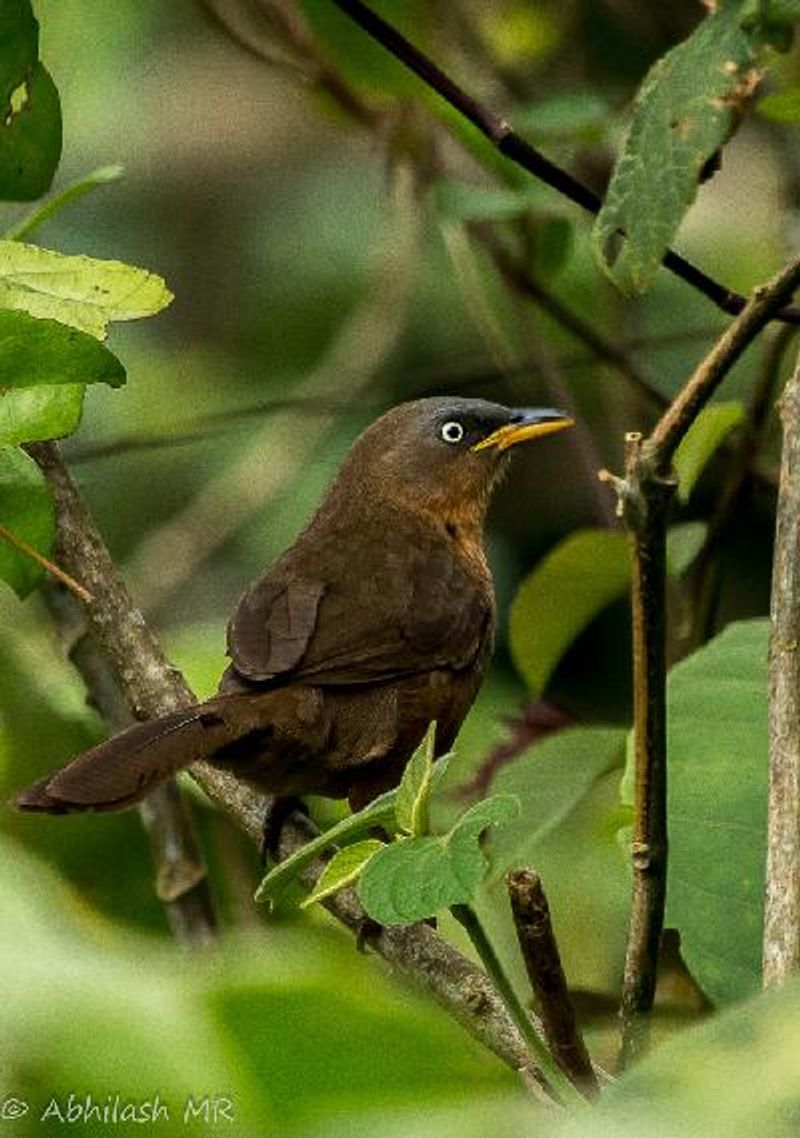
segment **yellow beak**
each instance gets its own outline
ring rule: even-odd
[[[530,411],[525,419],[520,414],[520,421],[507,424],[497,429],[472,447],[472,451],[479,451],[492,446],[500,451],[521,442],[558,432],[574,425],[573,419],[559,412],[550,411],[542,412]]]

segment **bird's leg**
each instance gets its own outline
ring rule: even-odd
[[[267,865],[270,860],[277,862],[279,858],[279,849],[280,837],[283,826],[289,816],[295,811],[299,811],[307,816],[309,812],[305,803],[298,797],[291,795],[269,796],[269,803],[266,809],[262,826],[262,834],[260,846],[260,859],[263,866]]]

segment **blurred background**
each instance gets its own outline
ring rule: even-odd
[[[494,669],[463,733],[441,808],[443,818],[467,786],[484,790],[554,721],[606,729],[604,755],[589,757],[584,790],[563,805],[552,789],[554,823],[527,851],[545,875],[571,981],[582,992],[587,1017],[612,1005],[619,979],[627,916],[627,871],[615,837],[626,816],[618,798],[630,712],[629,618],[623,597],[607,606],[578,637],[550,677],[545,694],[529,692],[509,650],[507,613],[520,583],[559,541],[584,526],[618,530],[613,494],[596,472],[621,469],[624,432],[649,429],[726,321],[706,299],[664,272],[644,299],[625,299],[603,276],[590,249],[590,219],[546,187],[521,178],[322,2],[280,6],[285,22],[259,20],[256,4],[219,2],[217,18],[193,2],[37,0],[42,55],[62,95],[65,147],[56,188],[98,166],[120,162],[126,176],[58,215],[36,235],[50,249],[129,261],[163,274],[176,299],[159,318],[113,331],[110,344],[129,370],[125,389],[90,389],[81,430],[64,444],[65,455],[137,599],[199,694],[211,693],[224,666],[224,624],[240,592],[301,529],[357,432],[396,401],[441,392],[573,409],[580,427],[519,452],[490,513],[489,546],[502,616]],[[641,5],[629,0],[387,2],[378,7],[551,157],[602,192],[623,133],[632,97],[649,64],[692,29],[704,12],[700,4]],[[745,293],[779,267],[797,230],[797,152],[789,127],[751,115],[680,230],[679,249],[728,286]],[[157,954],[167,934],[137,816],[52,819],[16,816],[4,809],[0,825],[18,846],[53,866],[34,923],[68,884],[72,918],[90,940],[126,928]],[[103,731],[35,596],[22,605],[5,589],[0,596],[0,784],[4,796],[91,744]],[[712,625],[767,612],[775,423],[771,418],[756,479],[724,539]],[[250,898],[259,874],[251,852],[227,824],[199,803],[198,814],[219,902],[230,925],[250,936],[264,935]],[[712,461],[678,521],[706,519],[718,500],[725,464]],[[510,288],[491,253],[492,241],[511,241],[533,289]],[[354,985],[365,964],[346,953],[322,916],[315,918],[340,978]],[[756,347],[727,380],[720,398],[744,397],[763,363]],[[513,1083],[489,1058],[469,1051],[491,1094]],[[326,66],[354,93],[351,106],[336,97]],[[288,908],[276,937],[297,936]],[[690,994],[680,1014],[693,1015],[705,1005]],[[775,73],[786,80],[795,64],[788,57]],[[3,206],[7,225],[24,210]]]

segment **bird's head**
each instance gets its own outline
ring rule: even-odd
[[[401,404],[391,409],[367,428],[353,446],[341,471],[341,480],[361,497],[384,498],[459,525],[481,524],[491,491],[506,467],[513,446],[570,427],[574,421],[562,411],[540,408],[513,408],[476,398],[434,397]]]

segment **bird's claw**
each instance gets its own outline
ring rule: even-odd
[[[270,860],[275,861],[279,860],[278,856],[281,831],[289,815],[298,810],[308,816],[308,807],[299,797],[289,795],[274,797],[266,809],[262,826],[262,833],[259,851],[262,866],[266,866]]]

